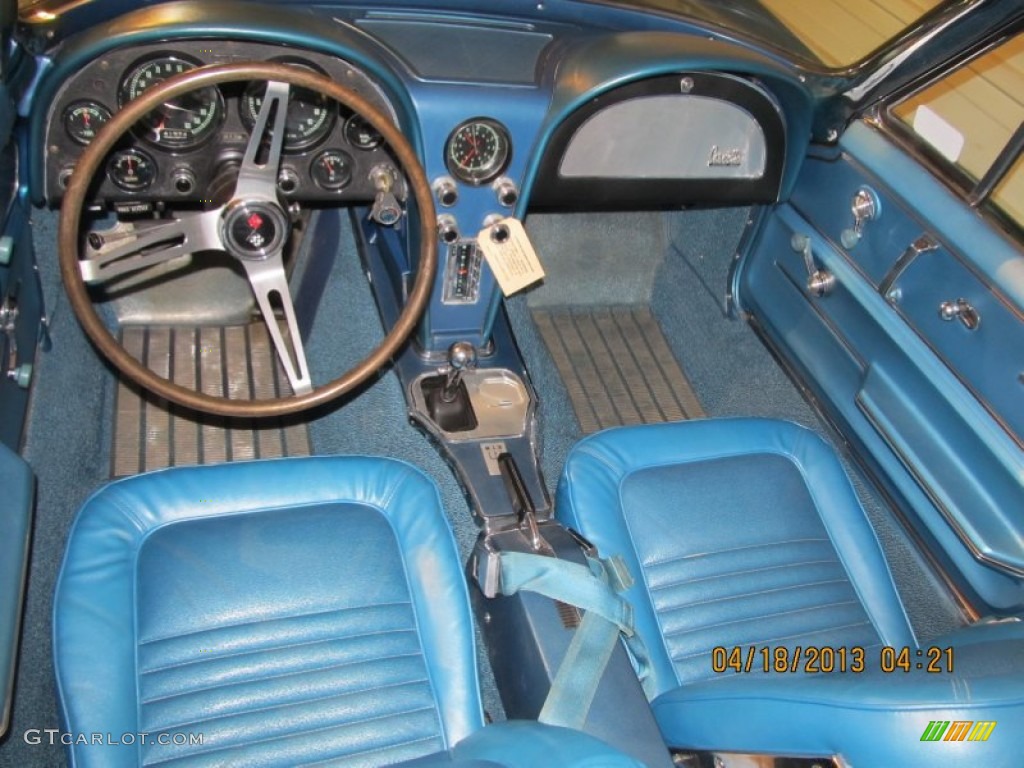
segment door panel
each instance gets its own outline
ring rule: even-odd
[[[11,32],[17,18],[17,0],[0,0],[0,442],[17,451],[20,447],[27,410],[35,355],[42,328],[43,304],[41,287],[32,249],[29,205],[24,196],[18,194],[18,151],[19,129],[16,105],[20,94],[31,80],[34,67],[32,59],[12,41]]]
[[[17,452],[20,448],[29,399],[35,356],[39,341],[43,308],[42,294],[30,237],[28,206],[23,199],[14,198],[7,210],[0,236],[0,441]],[[0,183],[4,182],[0,169]]]
[[[737,292],[742,307],[821,400],[836,423],[904,510],[960,581],[984,603],[980,610],[1009,610],[1024,605],[1024,406],[1024,257],[1018,244],[1001,234],[875,127],[859,122],[847,130],[836,158],[808,158],[791,200],[770,212],[757,247],[739,270]],[[859,242],[843,231],[853,228],[852,199],[865,186],[877,199],[877,215],[864,224]],[[819,297],[807,288],[808,271],[797,235],[808,237],[815,267],[835,277],[831,292]],[[969,328],[970,312],[958,303],[961,298],[981,319],[974,331]],[[943,320],[942,302],[950,302],[959,310]]]

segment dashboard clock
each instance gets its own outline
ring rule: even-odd
[[[511,142],[506,128],[496,121],[488,118],[475,118],[458,125],[450,135],[445,145],[445,159],[448,170],[455,177],[469,184],[478,185],[488,182],[500,175],[506,168],[511,157]]]

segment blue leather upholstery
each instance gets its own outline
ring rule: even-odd
[[[557,515],[597,545],[603,556],[622,554],[639,579],[627,595],[636,610],[636,625],[651,654],[655,688],[652,707],[669,744],[687,748],[792,755],[842,755],[851,765],[954,764],[1019,765],[1019,734],[1024,727],[1024,623],[972,627],[933,644],[955,646],[955,674],[881,673],[881,646],[909,647],[915,664],[917,646],[876,539],[846,475],[831,449],[810,431],[789,423],[755,419],[726,419],[612,429],[584,439],[570,455],[558,489]],[[770,649],[781,646],[864,648],[864,672],[826,675],[760,672],[763,658],[756,650],[751,672],[715,673],[712,668],[713,648]],[[936,743],[919,740],[931,720],[994,720],[999,723],[987,743]]]
[[[111,483],[88,499],[72,527],[54,604],[54,653],[60,702],[72,766],[347,765],[385,765],[528,768],[551,757],[561,766],[639,768],[636,762],[587,735],[535,723],[509,723],[483,729],[469,600],[455,545],[433,483],[411,466],[385,458],[335,457],[291,459],[166,470]]]
[[[14,678],[31,528],[33,502],[34,480],[28,465],[4,444],[0,443],[0,486],[3,490],[4,500],[0,513],[0,737],[8,729],[11,704],[11,694]]]
[[[151,733],[150,743],[129,746],[75,745],[69,750],[73,765],[132,765],[181,760],[189,765],[288,763],[347,758],[351,765],[380,765],[447,749],[482,726],[468,597],[455,546],[433,484],[413,467],[394,461],[356,457],[335,457],[174,469],[120,481],[104,487],[85,504],[72,529],[55,599],[55,663],[64,722],[71,733]],[[203,745],[167,746],[155,742],[156,734],[203,734]]]

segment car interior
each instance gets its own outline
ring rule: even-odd
[[[0,0],[0,364],[0,766],[650,766],[654,768],[858,768],[895,765],[1020,766],[1024,737],[1024,9],[1018,0],[797,1],[787,0],[170,0]]]

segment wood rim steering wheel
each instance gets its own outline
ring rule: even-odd
[[[94,345],[127,378],[169,401],[193,410],[229,417],[254,418],[288,415],[319,406],[354,389],[389,362],[413,331],[430,298],[438,258],[432,194],[423,169],[412,147],[384,113],[358,94],[313,71],[280,63],[269,62],[205,66],[182,73],[155,85],[117,112],[85,149],[68,184],[60,213],[58,244],[61,275],[74,313]],[[365,119],[382,135],[403,172],[418,209],[420,248],[416,276],[400,316],[377,348],[340,377],[316,388],[312,385],[283,266],[282,254],[292,223],[277,194],[277,177],[282,153],[289,89],[298,86],[328,96]],[[124,348],[101,321],[85,286],[203,250],[225,251],[242,263],[278,355],[295,395],[270,399],[227,399],[183,387],[149,370]],[[131,242],[82,260],[78,247],[82,211],[93,176],[117,141],[143,116],[170,100],[195,90],[232,81],[268,81],[267,90],[245,152],[230,202],[212,210],[185,214],[142,231]],[[292,340],[289,351],[270,300],[277,293]]]

